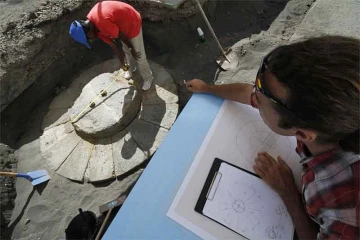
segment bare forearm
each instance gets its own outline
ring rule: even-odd
[[[119,49],[115,43],[111,43],[113,44],[109,44],[110,46],[113,50],[115,54],[118,58],[121,63],[122,66],[126,65],[125,64],[125,55],[123,51]]]
[[[253,89],[253,85],[242,83],[233,83],[235,84],[214,85],[210,85],[206,88],[206,92],[223,98],[229,100],[241,103],[250,105],[251,103],[250,98],[251,100],[251,94]]]
[[[319,226],[314,222],[312,221],[308,215],[305,210],[302,202],[299,195],[299,197],[295,199],[295,198],[288,199],[283,198],[283,200],[291,217],[293,223],[295,227],[297,233],[300,240],[305,239],[303,240],[315,239],[317,238],[317,234],[319,230]]]

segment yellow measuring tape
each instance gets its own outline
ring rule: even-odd
[[[76,122],[89,107],[98,99],[98,97],[102,95],[102,93],[104,93],[114,82],[118,80],[120,76],[124,74],[123,70],[114,80],[101,91],[100,92],[84,109],[72,120],[71,121],[72,123]]]

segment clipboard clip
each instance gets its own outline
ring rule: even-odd
[[[208,191],[206,197],[207,200],[212,201],[214,198],[216,192],[218,188],[220,181],[222,177],[222,173],[221,173],[217,171],[214,175],[210,186]]]

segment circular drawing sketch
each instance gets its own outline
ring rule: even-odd
[[[239,186],[245,184],[236,182],[234,184],[239,187],[234,187],[235,191],[231,192],[227,189],[223,189],[220,196],[219,207],[220,213],[223,220],[230,226],[231,226],[239,232],[243,233],[246,231],[255,231],[256,226],[260,224],[260,221],[254,219],[261,219],[264,206],[259,206],[260,195],[254,188],[253,186],[247,186],[243,188]],[[243,224],[242,221],[244,218],[245,215],[250,224]]]
[[[245,157],[247,161],[253,161],[253,160],[258,152],[265,151],[274,157],[280,155],[283,159],[287,159],[292,150],[291,145],[287,138],[279,135],[273,132],[261,121],[253,121],[246,124],[239,129],[236,139],[237,147],[243,157]]]

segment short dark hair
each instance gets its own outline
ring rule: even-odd
[[[341,147],[346,151],[352,151],[359,154],[359,92],[360,88],[359,79],[359,51],[360,41],[354,38],[339,36],[323,36],[279,47],[270,55],[268,62],[268,68],[282,85],[289,90],[290,94],[285,103],[288,107],[294,111],[294,115],[278,106],[274,107],[280,115],[280,121],[279,126],[286,129],[293,127],[305,128],[314,130],[319,133],[317,141],[324,143],[327,142],[340,142]]]

